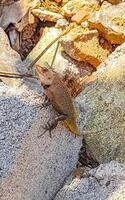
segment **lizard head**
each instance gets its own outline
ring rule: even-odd
[[[40,80],[40,82],[43,87],[50,86],[52,84],[54,77],[54,73],[51,69],[45,68],[40,67],[42,66],[36,65],[35,64],[35,68]]]

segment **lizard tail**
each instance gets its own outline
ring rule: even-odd
[[[70,132],[76,136],[79,136],[80,138],[81,134],[78,129],[75,123],[71,124],[67,122],[69,121],[64,121],[66,122],[66,126],[67,126]]]

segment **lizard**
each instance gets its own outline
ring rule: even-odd
[[[64,123],[68,128],[70,132],[76,136],[80,136],[81,135],[77,128],[76,119],[77,117],[75,107],[74,107],[72,98],[68,90],[58,73],[53,71],[51,68],[47,68],[41,67],[42,66],[36,64],[35,67],[37,75],[38,74],[41,85],[43,86],[45,95],[48,99],[55,110],[59,115],[59,116],[55,118],[54,122],[50,124],[48,121],[44,128],[46,130],[43,132],[49,131],[51,137],[51,132],[57,125],[59,121],[64,121]]]
[[[81,163],[85,166],[96,167],[100,164],[98,162],[90,150],[82,134],[79,131],[76,122],[77,117],[76,112],[71,95],[70,94],[67,87],[65,85],[58,73],[53,71],[52,68],[46,68],[39,66],[41,65],[36,64],[35,67],[37,73],[39,77],[40,82],[44,89],[45,96],[46,96],[51,104],[55,110],[59,115],[59,116],[55,118],[55,120],[51,123],[49,123],[49,120],[45,126],[42,126],[44,130],[44,132],[37,137],[41,137],[46,131],[49,131],[50,135],[50,137],[52,137],[51,132],[57,126],[59,121],[63,121],[64,123],[71,133],[75,135],[75,137],[78,136],[82,137],[83,147],[80,152],[79,164],[80,163]],[[80,156],[82,155],[82,151],[84,156]]]

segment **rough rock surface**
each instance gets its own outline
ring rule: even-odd
[[[97,160],[101,163],[108,162],[112,160],[116,160],[120,162],[125,162],[125,136],[124,138],[125,130],[125,94],[124,90],[125,82],[125,43],[124,43],[116,49],[108,58],[105,62],[100,65],[96,73],[93,74],[92,79],[96,81],[83,91],[80,95],[77,100],[81,105],[81,106],[85,111],[85,120],[83,130],[86,140],[90,147],[90,149],[94,154]]]
[[[77,67],[82,68],[86,70],[88,67],[86,66],[88,65],[83,62],[78,62],[67,55],[66,54],[62,49],[60,45],[59,48],[57,52],[53,67],[55,71],[61,74],[62,75],[64,75],[64,72],[67,70],[71,70],[74,74],[78,74],[79,72]],[[57,37],[61,34],[61,30],[53,27],[51,28],[45,28],[44,31],[43,35],[40,40],[35,47],[30,53],[27,57],[25,61],[24,62],[25,66],[28,66],[46,47],[49,44]],[[37,64],[39,64],[42,66],[46,66],[46,62],[50,65],[51,65],[53,58],[54,55],[56,50],[57,44],[57,42],[51,46],[47,51],[37,62]]]
[[[68,181],[64,186],[58,193],[54,199],[55,200],[84,200],[82,199],[89,200],[124,200],[125,198],[125,166],[124,164],[120,164],[114,161],[111,162],[106,164],[103,164],[99,166],[99,167],[92,170],[86,170],[83,174],[83,178],[80,179],[76,178],[71,181]]]
[[[63,17],[61,14],[52,12],[53,11],[46,10],[42,8],[37,8],[39,9],[33,9],[32,11],[33,15],[34,15],[40,19],[42,21],[58,22],[57,21],[58,19],[62,19]]]
[[[62,8],[63,11],[65,16],[70,17],[71,17],[75,14],[82,8],[86,9],[84,11],[87,9],[89,9],[91,6],[91,8],[95,8],[99,7],[99,5],[98,1],[94,0],[71,0],[65,4]]]
[[[19,199],[17,200],[38,199],[36,200],[46,199],[47,200],[52,199],[53,195],[59,190],[65,179],[73,169],[76,164],[78,159],[78,155],[81,145],[81,139],[75,138],[63,127],[59,125],[53,132],[53,138],[51,139],[48,132],[40,138],[37,137],[45,130],[40,126],[47,122],[49,118],[53,118],[54,114],[50,108],[44,108],[41,110],[35,108],[34,106],[43,102],[43,97],[39,98],[36,96],[39,92],[42,96],[42,91],[41,87],[38,87],[38,83],[32,80],[32,81],[28,80],[19,88],[10,88],[6,86],[1,83],[0,88],[0,134],[0,172],[2,177],[2,183],[0,191],[0,199],[5,200],[12,200]]]
[[[72,30],[66,35],[62,37],[61,42],[61,44],[64,49],[64,51],[74,59],[78,60],[79,61],[84,61],[89,63],[95,67],[97,67],[100,63],[106,59],[108,55],[108,51],[104,49],[100,46],[98,37],[99,35],[97,30],[91,30],[85,29],[80,26],[78,26]]]
[[[95,11],[99,9],[99,7],[98,3],[96,3],[92,5],[91,2],[92,1],[87,1],[91,4],[88,4],[84,6],[76,12],[76,14],[72,16],[71,21],[73,21],[77,23],[78,24],[80,24],[89,18],[90,15]]]
[[[27,12],[28,10],[34,7],[39,4],[40,4],[40,0],[33,0],[35,1],[29,0],[20,0],[22,1],[18,1],[12,4],[8,5],[4,7],[3,6],[1,11],[0,18],[0,27],[2,27],[4,29],[6,29],[10,23],[15,24],[21,20]]]
[[[91,28],[93,28],[98,29],[103,36],[113,44],[120,44],[124,42],[125,40],[125,6],[125,2],[121,3],[117,5],[113,5],[109,3],[105,2],[104,1],[104,5],[101,6],[100,10],[92,14],[90,18],[89,19],[89,24]]]
[[[51,28],[45,28],[42,37],[41,36],[40,40],[35,47],[30,53],[27,57],[24,63],[25,63],[26,67],[27,66],[44,50],[48,44],[50,44],[54,39],[60,35],[62,31],[59,29],[53,27]],[[55,71],[61,74],[67,69],[68,69],[69,65],[69,60],[67,60],[65,55],[63,53],[60,47],[59,46],[59,50],[57,52],[55,61],[53,66]],[[50,66],[51,64],[56,50],[57,44],[57,42],[51,46],[47,51],[36,63],[42,66],[46,66],[46,64],[47,62]],[[78,73],[78,71],[74,66],[74,72]]]
[[[46,47],[48,45],[57,37],[61,34],[61,30],[53,27],[51,28],[45,28],[42,36],[37,44],[27,57],[25,61],[26,65],[30,64]],[[52,48],[49,48],[47,52],[39,59],[37,63],[41,65],[41,66],[45,65],[46,62],[48,62],[48,64],[51,64],[57,44],[57,42],[50,47]]]
[[[9,43],[8,38],[6,34],[2,28],[0,28],[0,71],[9,72],[17,72],[18,68],[19,68],[19,64],[21,64],[21,59],[19,54],[11,48]],[[15,86],[19,85],[20,81],[16,79],[11,79],[1,78],[6,84],[11,85],[15,85]]]

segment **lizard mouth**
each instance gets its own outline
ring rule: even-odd
[[[40,66],[36,64],[35,67],[36,71],[38,75],[42,74],[42,70],[41,66]]]

